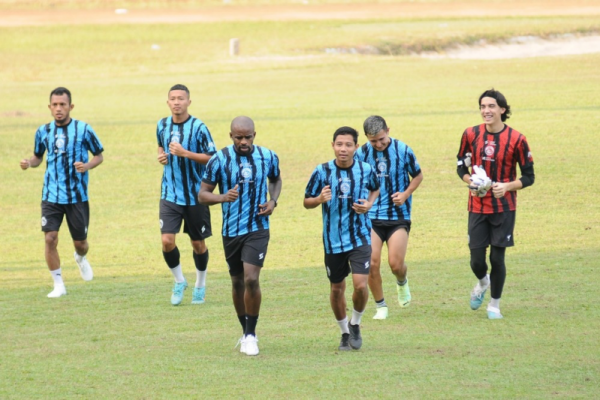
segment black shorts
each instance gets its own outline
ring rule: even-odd
[[[245,263],[257,266],[262,268],[266,257],[268,245],[270,237],[270,231],[266,229],[234,237],[227,237],[223,236],[223,244],[226,260],[229,270],[230,276],[236,276],[243,273],[243,264]]]
[[[489,244],[499,247],[510,247],[514,245],[514,237],[513,233],[515,224],[516,211],[507,211],[502,213],[490,214],[482,214],[469,212],[468,230],[469,240],[469,249],[486,248]]]
[[[90,215],[88,201],[84,202],[72,204],[59,204],[42,201],[41,206],[41,228],[43,232],[59,231],[64,216],[66,215],[67,222],[72,239],[76,241],[83,241],[87,239],[87,233]]]
[[[175,234],[179,233],[181,227],[182,221],[185,221],[183,232],[188,234],[191,240],[196,241],[205,239],[212,236],[210,212],[208,207],[200,204],[191,206],[184,206],[178,205],[172,202],[160,199],[159,216],[161,233],[166,234]]]
[[[380,238],[383,242],[387,242],[392,235],[399,229],[405,229],[409,234],[411,227],[411,221],[409,220],[399,219],[401,220],[372,220],[372,229]]]
[[[371,254],[371,245],[364,245],[343,253],[331,254],[325,254],[325,264],[328,277],[331,283],[340,283],[352,272],[353,274],[368,275],[370,266]]]

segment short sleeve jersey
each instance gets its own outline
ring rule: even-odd
[[[379,189],[379,181],[373,169],[369,164],[355,160],[350,168],[341,168],[336,165],[335,159],[316,167],[312,174],[305,191],[305,198],[318,197],[325,186],[330,186],[332,197],[330,201],[322,204],[323,230],[323,241],[326,254],[336,254],[346,252],[358,247],[371,244],[371,223],[369,217],[365,214],[358,214],[352,209],[352,205],[360,199],[367,199],[370,191]]]
[[[461,159],[468,153],[472,154],[472,165],[483,166],[489,178],[494,182],[506,183],[517,179],[516,166],[524,167],[533,165],[533,158],[526,137],[517,131],[506,125],[500,133],[491,133],[487,132],[485,124],[467,128],[463,133],[457,158]],[[495,198],[490,190],[483,198],[469,195],[468,210],[473,213],[490,214],[516,210],[517,202],[517,191],[507,192],[503,198]]]
[[[269,229],[269,216],[259,216],[259,205],[267,202],[268,181],[276,180],[280,175],[279,159],[274,152],[264,147],[254,145],[251,154],[245,155],[236,152],[234,146],[230,145],[214,154],[208,163],[202,181],[211,185],[218,185],[219,193],[223,194],[238,185],[239,197],[233,202],[222,203],[222,213],[223,217],[222,235],[226,237],[234,237],[244,235],[252,232]]]
[[[412,195],[408,197],[405,203],[400,206],[396,206],[393,202],[391,197],[393,193],[403,192],[407,189],[410,183],[410,179],[420,174],[421,170],[420,166],[412,149],[402,142],[394,138],[390,138],[390,142],[387,148],[382,151],[375,150],[371,144],[367,142],[356,151],[355,155],[355,159],[366,162],[375,170],[380,183],[380,194],[368,214],[372,220],[411,220]]]
[[[197,197],[201,184],[201,180],[206,166],[184,157],[179,157],[169,153],[169,145],[173,142],[179,142],[184,149],[196,153],[213,155],[216,151],[214,142],[206,125],[200,120],[191,116],[183,123],[174,123],[171,116],[160,120],[157,125],[157,138],[158,146],[163,148],[168,155],[168,163],[164,165],[161,189],[161,199],[183,206],[198,205]]]
[[[104,149],[94,130],[86,123],[72,118],[67,126],[57,126],[55,121],[39,127],[35,134],[34,155],[40,159],[47,151],[47,159],[42,196],[43,201],[60,204],[73,204],[88,201],[88,172],[81,173],[76,170],[74,163],[79,162],[87,163],[89,159],[88,151],[95,156],[102,153]]]

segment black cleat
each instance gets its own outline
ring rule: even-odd
[[[348,325],[350,334],[349,335],[349,345],[350,345],[352,349],[357,350],[361,348],[362,344],[362,338],[360,332],[360,325],[352,325],[349,321]]]
[[[352,349],[349,344],[349,338],[350,334],[346,333],[343,333],[341,337],[340,344],[338,349],[341,351],[348,351],[352,350]]]

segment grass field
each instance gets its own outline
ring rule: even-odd
[[[575,32],[599,26],[598,17],[534,18],[387,20],[381,29],[381,21],[224,23],[185,25],[54,26],[0,29],[0,181],[4,189],[0,192],[0,399],[61,398],[120,398],[125,399],[208,398],[596,398],[600,377],[598,266],[600,257],[600,151],[595,139],[600,127],[600,55],[485,61],[427,60],[416,57],[387,55],[325,54],[325,48],[393,43],[399,46],[468,41],[475,37]],[[189,85],[193,102],[189,111],[207,123],[219,148],[228,145],[229,121],[239,114],[253,117],[258,131],[256,143],[274,149],[281,158],[284,189],[272,221],[270,252],[261,279],[264,300],[258,327],[261,355],[251,359],[232,349],[241,333],[230,299],[230,284],[219,235],[208,240],[210,251],[207,304],[192,307],[190,290],[179,308],[168,304],[173,281],[161,255],[157,213],[162,169],[156,161],[155,121],[167,115],[166,92],[175,82]],[[342,125],[359,126],[372,113],[387,118],[392,135],[412,146],[426,177],[416,194],[408,258],[413,304],[403,311],[393,301],[394,288],[390,273],[383,275],[391,318],[374,322],[372,301],[363,318],[364,349],[350,354],[337,353],[338,329],[328,304],[328,283],[322,263],[320,211],[302,208],[304,188],[314,166],[334,157],[330,145],[333,130]],[[491,86],[505,93],[514,111],[509,124],[527,136],[535,158],[536,184],[520,193],[515,246],[507,252],[508,275],[502,305],[504,321],[487,321],[484,311],[472,312],[467,299],[473,284],[466,243],[467,193],[455,172],[455,156],[464,127],[478,124],[477,95]],[[90,173],[91,222],[89,258],[95,270],[94,282],[82,282],[74,262],[68,231],[64,225],[59,246],[68,296],[55,300],[46,299],[52,283],[43,258],[44,243],[39,228],[39,205],[44,167],[22,172],[17,162],[31,153],[35,128],[51,119],[46,105],[50,90],[61,84],[71,89],[75,106],[72,116],[92,124],[105,146],[105,162]],[[193,282],[191,248],[182,234],[178,240],[185,275]],[[242,38],[242,57],[228,58],[226,45],[230,37]],[[213,231],[221,230],[220,210],[213,206]],[[449,25],[452,34],[439,33],[440,23]]]

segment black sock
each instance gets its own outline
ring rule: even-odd
[[[376,301],[376,307],[378,308],[383,307],[387,307],[387,305],[384,298],[380,299],[382,300]]]
[[[243,334],[244,332],[245,334],[246,326],[246,315],[240,315],[242,316],[238,316],[239,321],[242,327]]]
[[[168,266],[172,269],[176,267],[180,264],[180,253],[177,246],[170,252],[164,252],[163,250],[163,256]]]
[[[247,315],[246,318],[246,326],[245,335],[251,335],[256,336],[255,331],[258,319],[258,314],[257,316],[253,316]]]
[[[198,254],[194,252],[193,255],[196,268],[199,271],[206,271],[209,258],[209,257],[208,249],[206,252],[202,254]]]

